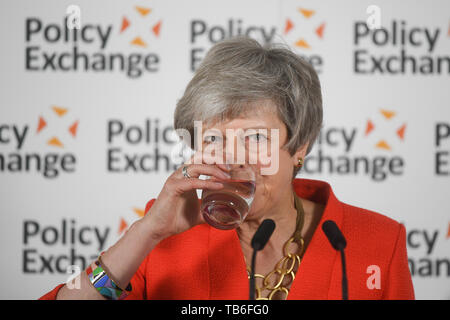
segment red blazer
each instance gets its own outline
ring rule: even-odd
[[[292,184],[299,197],[326,205],[319,226],[315,231],[301,262],[287,299],[341,299],[341,264],[340,255],[332,247],[320,227],[325,220],[333,219],[342,231],[347,241],[346,256],[349,299],[414,299],[414,292],[407,259],[405,226],[383,215],[340,202],[335,196],[329,184],[323,181],[306,179],[295,179]],[[249,286],[244,258],[236,230],[225,231],[216,229],[206,224],[202,224],[180,234],[168,238],[159,243],[144,260],[131,281],[133,289],[128,299],[248,299]],[[373,284],[374,266],[379,266],[380,288],[374,288],[367,283]],[[62,284],[40,298],[43,299],[54,299]],[[147,203],[146,213],[155,200],[152,199]]]

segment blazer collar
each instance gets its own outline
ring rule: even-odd
[[[312,201],[324,204],[325,206],[321,219],[305,252],[288,296],[288,300],[309,299],[327,299],[333,272],[333,267],[338,254],[331,246],[321,228],[322,223],[327,220],[334,220],[338,227],[342,228],[343,213],[341,203],[335,196],[330,185],[322,180],[302,179],[293,179],[293,187],[298,196]],[[249,298],[249,285],[245,262],[239,239],[236,230],[225,231],[210,227],[208,253],[210,299],[228,299],[232,297],[244,300]]]

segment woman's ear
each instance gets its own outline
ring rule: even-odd
[[[294,166],[298,166],[299,159],[302,159],[303,162],[305,157],[307,149],[308,149],[309,143],[307,142],[301,147],[300,147],[292,157],[293,164]]]

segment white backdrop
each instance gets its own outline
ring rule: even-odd
[[[2,299],[35,299],[69,277],[67,266],[74,264],[81,267],[119,238],[125,228],[142,215],[146,202],[157,195],[175,165],[170,160],[173,111],[196,66],[213,43],[223,38],[246,32],[261,42],[285,42],[314,64],[320,75],[324,101],[324,130],[299,176],[329,181],[340,201],[382,213],[404,223],[407,229],[408,253],[417,299],[450,299],[450,110],[449,106],[450,42],[449,2],[444,0],[426,1],[310,1],[306,0],[226,1],[197,0],[185,1],[1,1],[0,118],[0,239],[1,246],[0,281],[5,288],[0,294]],[[75,4],[80,10],[82,27],[75,40],[73,32],[65,27],[66,9]],[[381,17],[381,29],[369,30],[365,22],[374,14],[365,12],[370,5],[376,5]]]

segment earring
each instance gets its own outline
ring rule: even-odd
[[[303,165],[303,158],[299,158],[298,161],[297,167],[300,167],[300,169]]]

